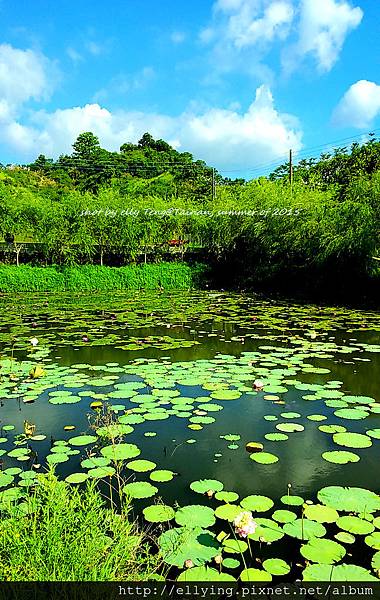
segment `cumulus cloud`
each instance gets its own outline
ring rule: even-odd
[[[235,48],[239,49],[256,45],[261,42],[271,42],[277,37],[282,38],[286,37],[289,27],[294,15],[294,10],[291,2],[284,0],[275,0],[263,2],[258,0],[241,0],[237,3],[230,0],[219,0],[215,7],[216,12],[220,11],[227,14],[227,20],[223,25],[225,39],[229,41]]]
[[[15,114],[21,105],[30,100],[47,100],[53,89],[57,74],[54,64],[41,54],[30,49],[24,50],[14,48],[8,44],[0,44],[0,118]]]
[[[277,38],[283,39],[287,34],[295,12],[291,0],[217,0],[213,7],[214,20],[212,25],[202,30],[200,36],[201,42],[208,43],[216,39],[218,44],[225,47],[226,42],[232,48],[239,50],[270,42]]]
[[[380,86],[373,82],[366,80],[360,80],[350,86],[340,101],[333,114],[333,122],[337,125],[342,126],[359,128],[360,129],[369,127],[373,121],[380,113]]]
[[[145,131],[149,131],[154,137],[172,140],[180,151],[191,151],[196,158],[202,158],[222,171],[236,168],[245,169],[286,155],[290,146],[296,151],[301,148],[302,132],[296,118],[278,111],[275,106],[271,91],[264,85],[257,89],[255,99],[245,112],[239,112],[235,109],[210,108],[197,113],[191,109],[175,117],[160,114],[126,111],[112,112],[96,104],[91,104],[52,112],[40,111],[34,114],[32,122],[27,126],[14,121],[1,129],[1,134],[14,149],[25,154],[28,159],[32,159],[41,152],[54,157],[71,151],[71,144],[82,131],[91,131],[98,136],[104,148],[116,151],[122,143],[129,141],[137,141]]]
[[[305,56],[313,57],[320,72],[326,72],[330,70],[338,59],[347,35],[360,24],[363,17],[363,11],[358,7],[353,7],[347,0],[301,0],[300,15],[298,27],[298,40],[283,52],[283,64],[287,72],[293,71]]]
[[[215,68],[226,72],[237,68],[249,70],[263,80],[268,82],[268,69],[263,69],[261,62],[269,51],[276,48],[280,55],[284,71],[288,74],[296,70],[306,57],[310,57],[316,63],[319,73],[330,71],[338,59],[348,34],[359,25],[363,17],[363,11],[359,7],[351,5],[351,0],[216,0],[213,6],[211,22],[200,33],[199,38],[202,43],[210,47],[214,60]]]

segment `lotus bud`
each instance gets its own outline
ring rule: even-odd
[[[254,381],[253,384],[254,389],[259,390],[263,389],[264,385],[263,381],[259,379],[258,379]]]

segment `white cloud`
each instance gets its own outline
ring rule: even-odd
[[[293,71],[305,56],[310,55],[315,59],[319,72],[326,72],[330,70],[338,59],[347,35],[360,24],[363,17],[363,11],[358,7],[353,7],[347,0],[301,0],[300,17],[298,28],[298,41],[285,50],[283,56],[283,64],[287,72]]]
[[[186,34],[184,32],[180,31],[174,31],[173,33],[172,31],[170,38],[173,44],[180,44],[184,42],[186,38]]]
[[[85,59],[83,57],[78,51],[71,47],[68,47],[66,51],[67,54],[72,61],[76,64],[81,62]]]
[[[372,122],[380,113],[380,86],[373,82],[365,80],[360,80],[350,86],[340,101],[333,114],[333,122],[338,125],[347,127],[364,128],[370,127]]]
[[[287,34],[294,15],[294,10],[291,0],[218,0],[214,5],[213,9],[215,21],[214,25],[203,30],[200,35],[201,41],[207,43],[216,37],[221,45],[227,43],[238,50],[266,42],[272,42],[276,37],[283,39]]]
[[[99,56],[105,52],[106,48],[104,45],[94,41],[90,41],[86,42],[85,46],[89,53],[95,56]]]
[[[24,50],[17,49],[8,44],[0,44],[0,115],[7,116],[5,115],[15,114],[21,105],[30,100],[46,100],[50,95],[56,81],[57,73],[53,63],[41,54],[30,49]]]
[[[286,1],[280,0],[269,3],[267,6],[263,7],[258,2],[247,0],[239,6],[239,11],[229,17],[225,33],[228,40],[238,49],[256,45],[260,42],[271,42],[277,37],[282,38],[286,36],[288,31],[288,27],[293,19],[294,11],[292,5]]]
[[[276,159],[281,155],[286,156],[290,146],[297,152],[301,147],[302,132],[296,119],[289,115],[281,113],[275,108],[272,94],[266,86],[262,86],[257,89],[255,99],[244,114],[232,109],[210,108],[197,113],[192,110],[187,111],[176,117],[160,114],[126,111],[112,112],[95,104],[60,110],[50,113],[43,111],[35,113],[33,120],[28,127],[16,122],[9,123],[7,127],[0,128],[0,135],[17,151],[24,154],[26,160],[32,159],[40,153],[55,157],[62,153],[70,153],[72,144],[80,132],[91,131],[98,136],[103,147],[116,151],[122,143],[129,141],[137,141],[145,131],[149,131],[154,137],[172,140],[179,150],[192,152],[196,158],[202,159],[222,170],[235,169],[248,169],[253,166]]]

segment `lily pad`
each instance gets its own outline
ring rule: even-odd
[[[187,527],[197,527],[206,528],[212,526],[215,522],[214,510],[209,507],[200,505],[188,505],[177,510],[175,514],[175,519],[178,525],[181,525]]]
[[[123,488],[123,492],[127,494],[129,497],[138,499],[147,498],[153,496],[158,492],[157,488],[148,482],[142,482],[134,482],[126,484]]]
[[[205,494],[209,491],[218,492],[223,490],[223,483],[217,480],[209,479],[204,479],[202,480],[198,480],[191,483],[190,487],[193,491],[201,494]]]
[[[351,452],[343,451],[327,451],[322,454],[322,457],[327,461],[336,464],[340,464],[355,463],[359,461],[360,457],[356,454]]]
[[[284,560],[276,558],[268,559],[263,562],[263,566],[265,570],[272,575],[280,576],[287,575],[290,571],[290,567]]]
[[[265,496],[259,495],[251,495],[246,497],[241,501],[241,505],[243,509],[250,511],[257,512],[265,512],[269,510],[273,507],[274,503],[271,499]]]
[[[141,453],[140,449],[134,444],[122,443],[118,444],[106,446],[101,449],[101,454],[105,457],[115,461],[125,460],[127,459],[134,458]]]
[[[278,462],[279,458],[275,455],[268,452],[262,452],[258,454],[252,454],[250,455],[250,459],[260,464],[273,464]]]
[[[174,518],[175,512],[173,508],[169,506],[162,504],[157,504],[146,507],[143,511],[144,516],[147,521],[155,523],[167,522]]]
[[[326,530],[324,526],[320,523],[304,518],[306,519],[298,519],[290,523],[286,523],[283,527],[284,532],[288,535],[304,541],[305,540],[309,540],[316,537],[322,537],[326,534]]]
[[[342,560],[346,553],[346,549],[337,542],[326,539],[318,539],[314,537],[305,545],[301,547],[300,552],[306,559],[312,562],[324,564],[333,564]]]

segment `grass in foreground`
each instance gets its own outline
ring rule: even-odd
[[[128,505],[124,505],[120,513],[107,507],[95,483],[88,483],[85,488],[79,489],[57,479],[53,473],[39,477],[39,484],[27,501],[29,508],[29,514],[23,514],[18,510],[0,516],[0,581],[110,581],[125,580],[134,581],[147,580],[157,571],[160,557],[150,554],[147,539],[128,518]]]

